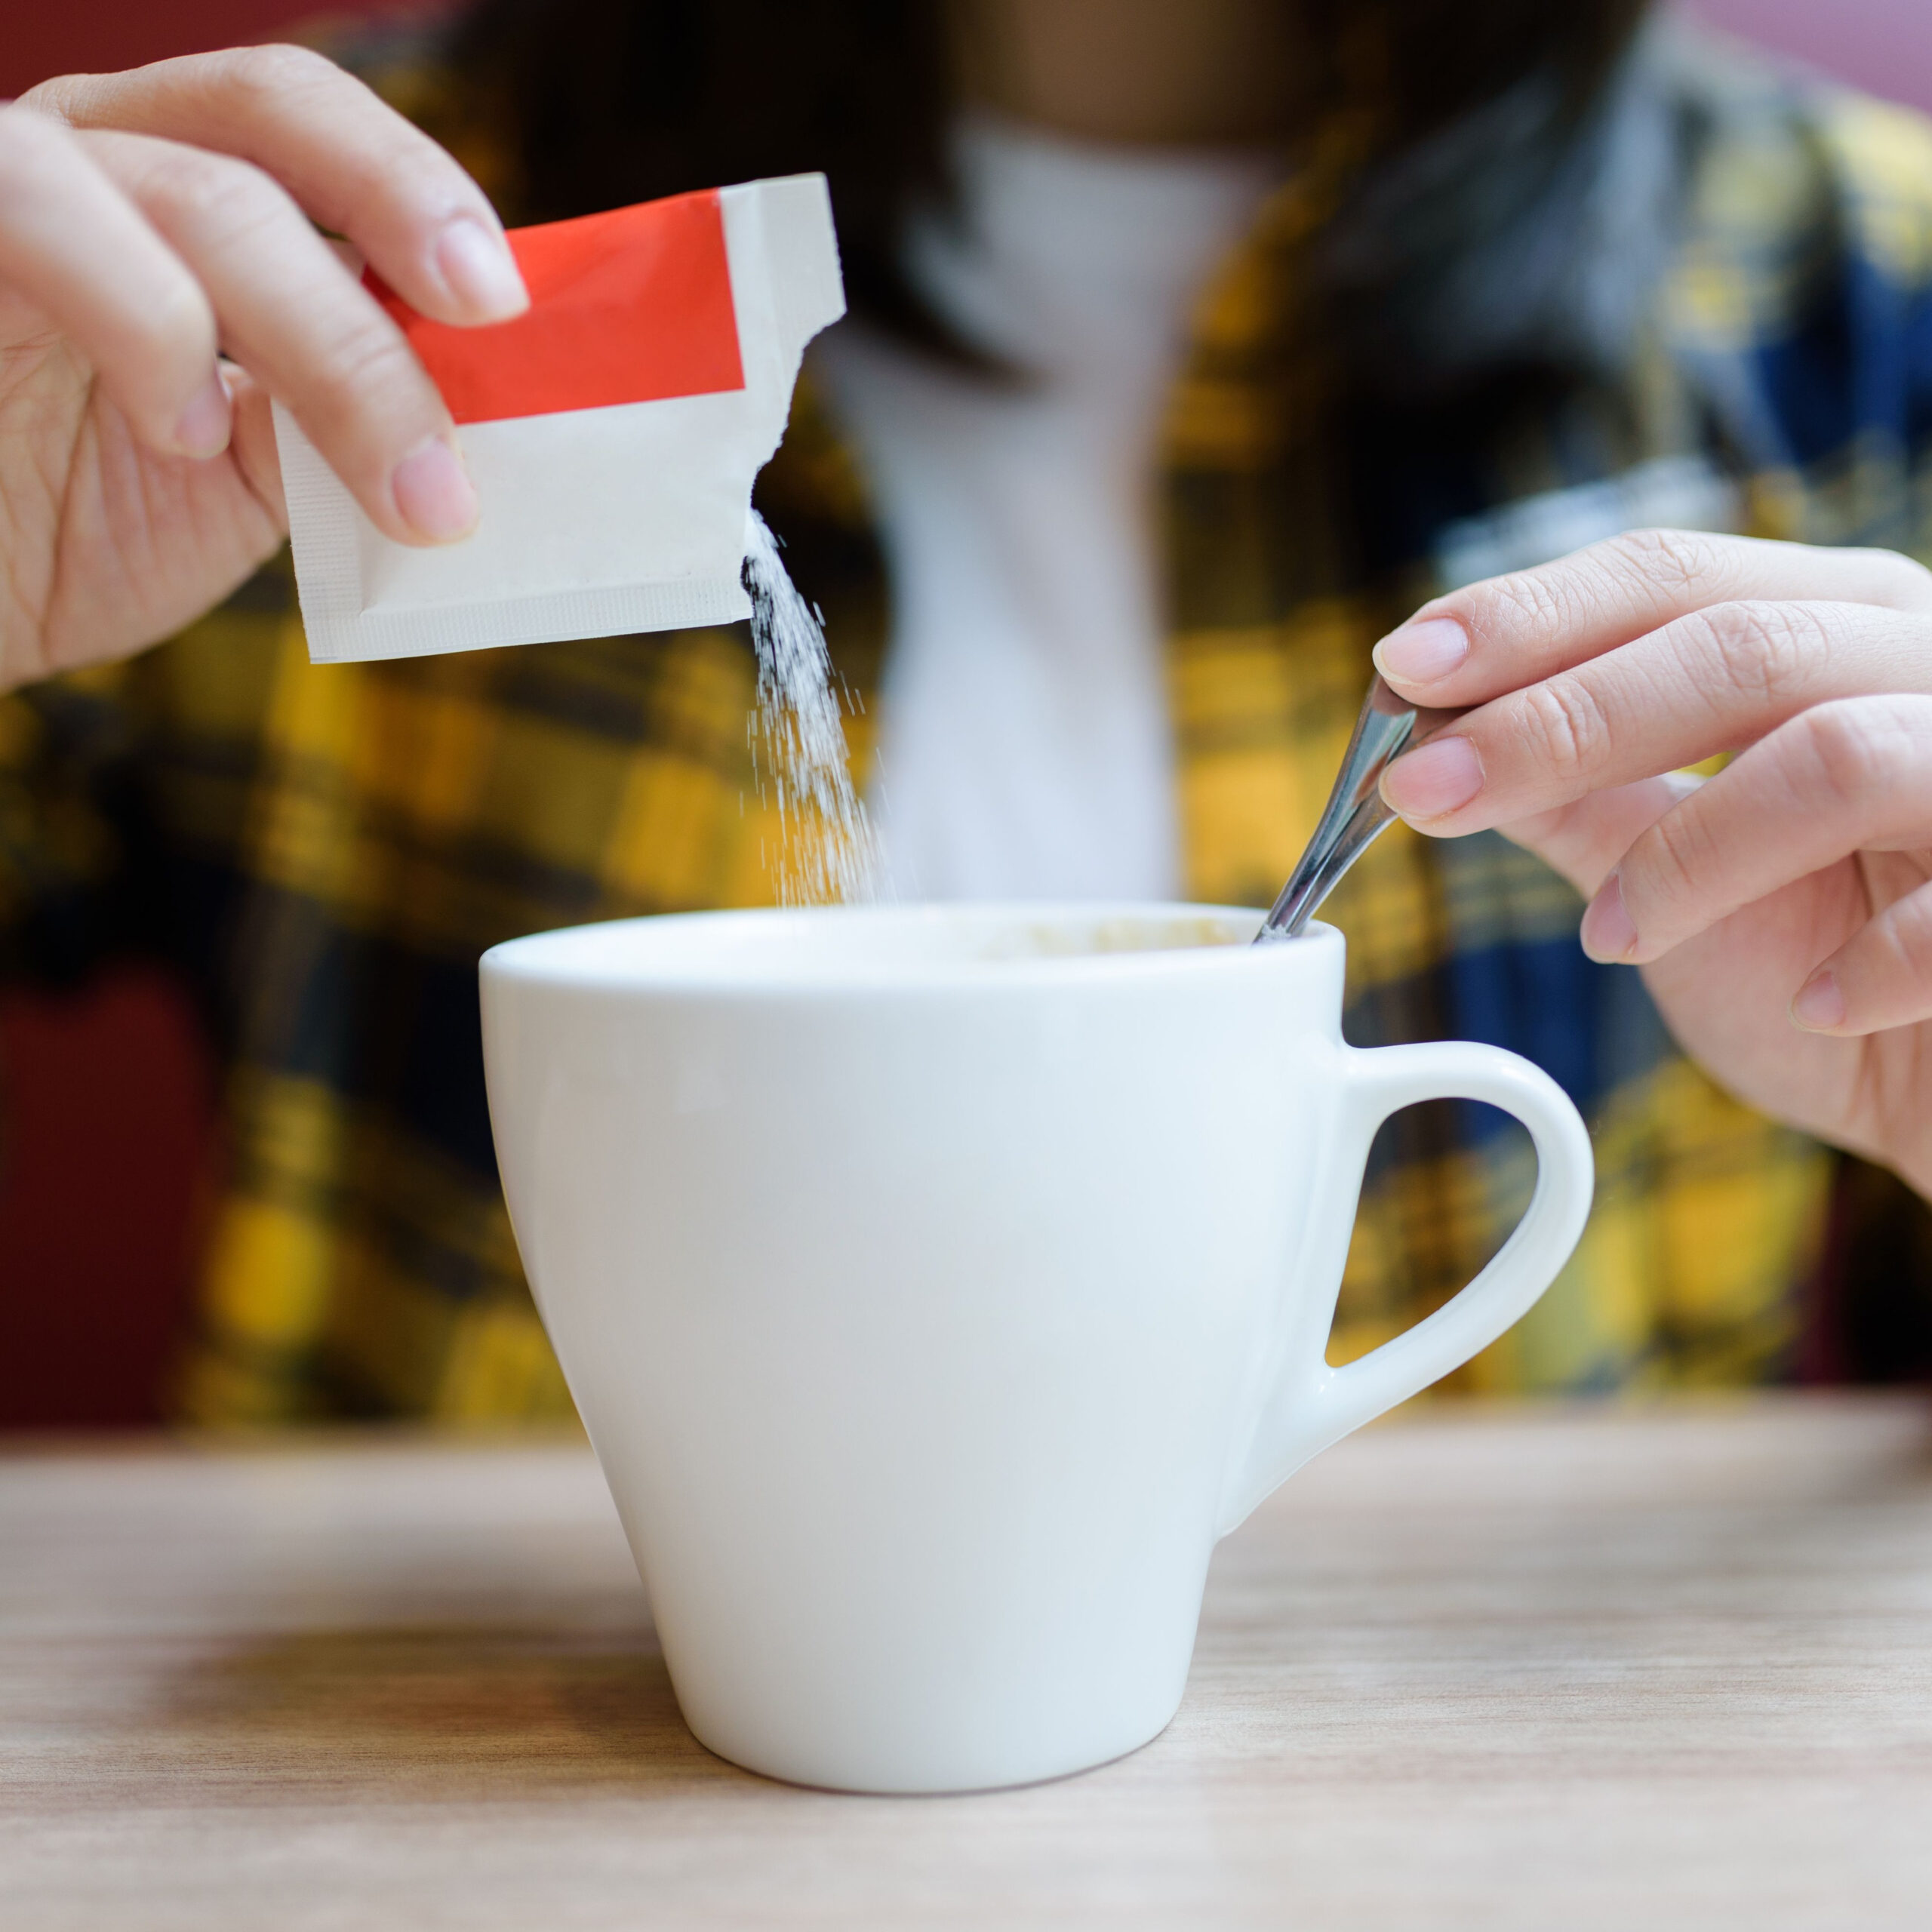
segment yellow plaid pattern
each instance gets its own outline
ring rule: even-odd
[[[528,1297],[495,1180],[481,1086],[473,972],[479,951],[511,934],[580,920],[767,900],[777,829],[753,786],[746,734],[753,671],[743,636],[719,630],[321,669],[308,665],[283,568],[180,639],[127,668],[50,685],[0,706],[0,917],[22,948],[129,922],[97,912],[162,886],[164,939],[205,988],[225,1057],[231,1164],[180,1407],[208,1421],[364,1413],[466,1418],[559,1414],[569,1403]],[[1912,119],[1855,100],[1714,81],[1674,269],[1626,371],[1518,398],[1460,454],[1466,503],[1480,509],[1686,451],[1712,454],[1741,480],[1755,528],[1825,541],[1887,540],[1932,556],[1932,137]],[[1825,1157],[1720,1094],[1670,1048],[1633,975],[1588,968],[1574,946],[1577,903],[1544,869],[1496,838],[1434,845],[1398,829],[1379,844],[1333,903],[1350,943],[1349,1035],[1363,1044],[1458,1030],[1529,1046],[1586,1100],[1601,1165],[1597,1212],[1577,1258],[1537,1311],[1460,1379],[1494,1390],[1755,1380],[1777,1371],[1820,1222]],[[1211,293],[1172,408],[1166,505],[1173,710],[1189,889],[1204,900],[1265,903],[1312,826],[1355,713],[1373,640],[1432,584],[1425,553],[1364,565],[1361,536],[1379,521],[1348,479],[1364,422],[1300,297],[1324,208],[1319,170],[1278,198]],[[1373,1158],[1343,1291],[1334,1355],[1357,1355],[1440,1303],[1493,1252],[1528,1193],[1529,1156],[1511,1135],[1444,1106],[1401,1115]],[[869,692],[887,625],[883,580],[837,440],[807,411],[760,490],[856,689]],[[1377,487],[1399,487],[1429,426],[1371,425],[1389,450]]]

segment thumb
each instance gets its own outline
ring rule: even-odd
[[[223,364],[222,372],[229,392],[232,408],[232,455],[245,481],[286,534],[288,519],[269,394],[252,377],[232,364]]]

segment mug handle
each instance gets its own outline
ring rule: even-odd
[[[1569,1258],[1586,1222],[1594,1191],[1594,1163],[1587,1130],[1575,1106],[1554,1080],[1530,1062],[1497,1048],[1470,1042],[1438,1042],[1364,1050],[1337,1046],[1343,1060],[1340,1109],[1310,1198],[1316,1204],[1298,1273],[1331,1284],[1325,1294],[1291,1295],[1287,1330],[1278,1341],[1250,1449],[1226,1484],[1218,1534],[1230,1531],[1288,1476],[1324,1447],[1460,1367],[1497,1337],[1534,1306]],[[1398,1109],[1426,1100],[1454,1097],[1484,1101],[1512,1115],[1530,1131],[1538,1159],[1537,1179],[1531,1204],[1504,1245],[1470,1284],[1416,1325],[1344,1367],[1331,1367],[1325,1354],[1354,1217],[1330,1221],[1318,1204],[1345,1189],[1358,1193],[1374,1132]]]

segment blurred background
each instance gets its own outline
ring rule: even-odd
[[[181,53],[267,38],[297,23],[372,17],[429,16],[449,10],[450,0],[369,0],[369,5],[304,5],[287,0],[71,0],[44,11],[17,6],[0,39],[0,97],[12,96],[47,76],[67,72],[110,70]],[[1932,5],[1926,0],[1679,0],[1684,10],[1779,52],[1804,60],[1865,89],[1932,112]]]
[[[186,1307],[203,1201],[220,1158],[206,1060],[187,1004],[158,971],[124,966],[88,983],[54,992],[0,991],[0,1428],[135,1426],[158,1420],[158,1389]],[[320,9],[285,0],[70,0],[44,11],[15,5],[0,39],[0,98],[62,72],[113,70],[177,54],[275,37],[300,23],[431,17],[448,8],[435,0],[386,0]],[[1687,9],[1713,24],[1872,92],[1932,113],[1932,0],[1695,0]]]

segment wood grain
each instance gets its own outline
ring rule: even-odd
[[[739,1772],[706,1754],[682,1727],[601,1481],[580,1446],[355,1437],[239,1449],[182,1444],[20,1454],[0,1460],[0,1923],[10,1932],[510,1927],[1261,1926],[1538,1932],[1610,1927],[1921,1928],[1932,1921],[1932,1426],[1921,1400],[1790,1398],[1651,1408],[1430,1412],[1354,1438],[1301,1475],[1222,1547],[1187,1701],[1167,1734],[1119,1764],[1053,1785],[964,1799],[871,1800],[791,1789]]]

